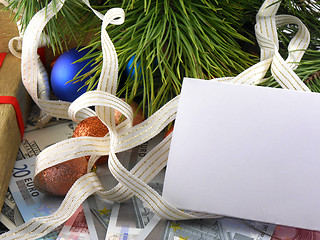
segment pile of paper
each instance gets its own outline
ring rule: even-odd
[[[99,195],[95,195],[86,200],[70,219],[43,239],[171,239],[190,239],[253,240],[270,240],[276,226],[271,224],[255,222],[229,218],[180,221],[170,221],[161,219],[146,207],[141,200],[135,197],[126,202],[117,203],[104,200]],[[40,129],[36,129],[31,125],[35,125],[35,118],[31,116],[24,138],[22,142],[2,212],[0,217],[1,221],[9,230],[34,217],[48,215],[54,212],[59,206],[63,198],[46,195],[37,191],[34,187],[32,182],[33,176],[35,156],[48,146],[60,141],[71,137],[76,124],[70,121],[54,122],[50,126]],[[126,168],[130,169],[164,137],[161,133],[160,135],[136,148],[126,152],[120,153],[118,157]],[[109,171],[106,164],[98,167],[97,172],[105,188],[109,189],[117,183]],[[162,192],[164,173],[163,171],[151,181],[150,186],[160,193]]]

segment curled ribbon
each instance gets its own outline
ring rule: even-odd
[[[124,20],[124,10],[116,8],[111,9],[104,15],[93,9],[88,0],[82,0],[102,21],[101,36],[103,59],[102,71],[99,80],[97,90],[85,93],[72,103],[60,101],[53,101],[38,97],[38,82],[40,67],[37,55],[37,45],[40,41],[42,31],[46,24],[55,14],[51,2],[46,9],[40,10],[31,20],[24,34],[22,49],[22,73],[23,81],[28,91],[35,102],[47,114],[61,118],[71,119],[77,122],[91,116],[98,116],[109,129],[109,133],[103,137],[82,137],[65,140],[47,148],[41,152],[36,161],[35,175],[52,166],[77,157],[91,155],[88,166],[88,173],[77,180],[66,196],[59,209],[51,215],[32,219],[14,230],[1,235],[0,239],[29,239],[38,238],[48,233],[68,219],[89,195],[96,193],[111,201],[124,201],[136,195],[151,209],[162,218],[177,220],[194,218],[217,217],[221,216],[202,213],[182,211],[169,204],[166,200],[147,184],[160,171],[165,167],[170,147],[171,134],[161,142],[129,171],[123,167],[115,153],[130,149],[143,143],[154,137],[175,119],[179,96],[173,99],[146,120],[138,125],[132,126],[132,111],[130,106],[115,96],[117,88],[118,68],[118,61],[115,49],[106,31],[107,24],[122,24]],[[285,88],[304,91],[310,91],[293,71],[296,67],[309,43],[310,39],[308,30],[297,18],[285,15],[275,15],[281,2],[276,0],[265,0],[257,15],[256,35],[261,51],[261,61],[235,77],[214,79],[214,81],[225,81],[243,84],[256,84],[262,81],[271,65],[272,76]],[[97,175],[89,172],[97,157],[102,155],[109,155],[108,166],[110,171],[118,181],[118,185],[108,191],[104,189]],[[277,26],[294,22],[299,28],[297,34],[291,41],[289,45],[289,55],[286,61],[278,54],[278,45]],[[127,118],[124,122],[115,127],[114,114],[115,109],[124,114]],[[55,10],[59,11],[66,0],[57,1]],[[95,111],[91,110],[89,106],[95,106]]]

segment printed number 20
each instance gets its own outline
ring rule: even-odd
[[[24,177],[30,174],[31,172],[27,169],[28,167],[25,163],[24,166],[20,168],[14,168],[13,175],[13,177],[17,178]],[[15,171],[16,170],[18,171]]]

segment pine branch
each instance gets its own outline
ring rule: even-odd
[[[67,0],[62,9],[57,13],[56,17],[52,18],[48,23],[45,28],[45,32],[48,36],[50,40],[50,46],[54,52],[62,53],[66,48],[68,50],[68,44],[72,41],[79,42],[84,37],[82,32],[80,30],[80,24],[83,18],[88,18],[93,17],[93,15],[80,0]],[[15,9],[16,11],[14,16],[14,20],[17,21],[21,19],[22,32],[25,30],[32,17],[41,9],[47,7],[50,1],[46,0],[45,1],[33,0],[10,0],[9,4],[6,8],[7,10],[11,10]],[[52,0],[54,10],[56,9],[56,5],[59,0]]]
[[[133,66],[135,70],[134,79],[122,75],[123,83],[119,87],[119,94],[131,100],[138,96],[142,99],[143,107],[148,110],[149,115],[158,109],[169,100],[179,93],[183,77],[191,77],[207,79],[216,77],[235,76],[258,60],[248,53],[258,54],[257,44],[253,45],[244,36],[255,42],[254,32],[255,16],[261,5],[261,1],[245,1],[239,0],[230,2],[226,1],[203,1],[196,3],[192,1],[132,1],[122,1],[122,6],[126,11],[126,20],[122,28],[114,27],[107,29],[118,51],[120,69],[124,68],[130,58],[136,56]],[[279,10],[279,14],[292,14],[301,19],[308,27],[312,36],[310,49],[319,50],[319,6],[310,1],[284,0]],[[313,91],[317,91],[318,78],[313,74],[319,72],[320,66],[319,51],[308,50],[296,71],[300,78],[307,81]],[[284,57],[287,53],[287,45],[296,32],[295,26],[288,26],[279,29],[280,45],[280,52]],[[280,87],[271,76],[264,85]],[[120,6],[117,1],[107,1],[107,8]],[[100,47],[99,37],[91,42],[93,46]],[[97,80],[93,78],[87,82],[92,85]],[[139,60],[142,68],[136,67]],[[142,70],[142,78],[138,73]]]
[[[132,100],[137,97],[141,99],[143,107],[149,116],[172,98],[180,93],[181,84],[183,77],[190,77],[208,79],[227,76],[233,76],[239,73],[254,63],[253,55],[242,50],[239,42],[251,42],[235,30],[241,28],[240,20],[242,16],[241,4],[231,3],[227,1],[209,2],[204,0],[196,2],[190,0],[170,1],[166,0],[162,1],[155,0],[149,1],[138,0],[134,1],[124,1],[120,3],[113,1],[107,1],[106,8],[117,7],[123,7],[126,11],[126,20],[122,26],[110,26],[107,30],[115,45],[119,60],[119,68],[123,70],[130,58],[135,56],[133,66],[135,73],[133,78],[122,75],[118,94]],[[98,35],[96,39],[92,39],[90,46],[99,49],[101,43]],[[87,82],[93,86],[96,79],[93,78]],[[98,62],[102,61],[100,56]],[[141,64],[137,67],[139,60]],[[94,31],[99,32],[98,28]]]
[[[106,0],[102,6],[101,1],[97,0],[95,8],[104,13],[112,7],[122,7],[126,13],[126,19],[124,24],[120,26],[109,26],[107,30],[116,48],[118,56],[120,69],[118,95],[131,101],[135,99],[141,103],[149,116],[172,98],[180,93],[181,84],[183,77],[188,77],[208,79],[227,76],[235,76],[253,64],[258,61],[258,49],[254,35],[255,16],[261,5],[262,1],[250,0],[221,1],[213,0],[201,0],[197,1],[187,0],[172,1],[166,0]],[[79,46],[83,45],[82,41],[86,34],[90,34],[94,36],[87,46],[99,50],[89,54],[83,58],[94,57],[96,62],[95,75],[86,82],[90,90],[95,87],[101,71],[102,59],[100,35],[101,21],[79,0],[68,0],[57,16],[50,21],[45,29],[50,39],[50,45],[54,52],[61,52],[67,48],[71,40],[78,42]],[[305,54],[296,72],[300,78],[304,80],[312,90],[319,92],[320,88],[319,72],[320,68],[320,32],[319,21],[320,17],[319,4],[313,0],[283,0],[278,13],[295,15],[304,22],[311,34],[311,43],[309,49]],[[21,19],[23,29],[25,29],[33,15],[40,9],[48,5],[49,0],[10,0],[9,8],[17,8],[16,20]],[[293,25],[284,27],[278,30],[280,41],[280,53],[284,58],[287,53],[287,45],[296,32],[297,28]],[[132,56],[135,56],[133,63],[135,71],[133,78],[126,76],[123,70]],[[280,87],[271,76],[263,85],[275,87]],[[81,75],[74,80],[82,80]],[[55,5],[58,0],[52,0]]]
[[[314,92],[320,92],[320,80],[319,76],[320,68],[320,22],[319,23],[320,15],[320,5],[315,1],[310,1],[294,0],[295,1],[284,0],[279,10],[279,14],[288,14],[293,15],[299,18],[307,27],[310,32],[311,40],[308,48],[299,64],[299,67],[295,71],[300,78],[300,79],[304,81],[309,88]],[[279,51],[281,55],[285,58],[288,53],[288,45],[290,41],[295,35],[298,29],[295,25],[288,25],[278,29],[278,33],[280,41],[280,47]],[[280,85],[276,82],[274,78],[270,77],[266,82],[262,83],[263,86],[276,87],[280,87]]]

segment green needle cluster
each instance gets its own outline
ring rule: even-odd
[[[320,3],[315,0],[309,0],[305,1],[299,0],[284,0],[279,10],[279,14],[288,14],[293,15],[297,17],[305,24],[308,29],[310,33],[311,40],[309,46],[300,62],[299,67],[295,71],[297,74],[306,84],[313,92],[320,92]],[[285,59],[288,54],[288,45],[290,41],[295,35],[298,31],[297,26],[293,25],[288,25],[278,29],[278,33],[280,41],[280,53],[283,57]],[[266,86],[275,87],[280,87],[278,83],[270,76],[262,85]],[[255,5],[254,8],[258,9],[259,5]]]
[[[83,18],[89,18],[93,16],[83,5],[80,0],[66,0],[66,1],[62,9],[58,12],[54,18],[50,20],[46,26],[44,31],[48,36],[50,40],[50,46],[54,53],[61,53],[65,49],[67,49],[70,41],[77,41],[84,37],[79,24]],[[45,0],[9,0],[9,5],[5,8],[13,10],[14,18],[15,21],[20,21],[23,32],[32,18],[36,13],[38,11],[48,6],[51,1]],[[53,4],[53,9],[56,10],[56,5],[59,0],[52,0]]]
[[[259,51],[254,35],[255,16],[263,1],[253,0],[175,0],[91,0],[90,3],[99,11],[103,13],[113,7],[122,7],[125,11],[125,24],[114,26],[108,26],[107,31],[115,46],[119,62],[119,77],[118,96],[126,98],[129,102],[134,100],[139,102],[147,115],[151,115],[168,101],[180,93],[181,84],[184,77],[207,79],[230,76],[235,76],[258,61]],[[80,46],[91,47],[97,51],[91,51],[82,59],[95,58],[90,64],[95,64],[93,77],[86,81],[87,89],[93,89],[96,85],[102,68],[102,59],[100,33],[101,21],[79,0],[66,0],[64,7],[48,24],[45,29],[50,39],[50,46],[54,51],[59,53],[66,49],[71,40],[76,40]],[[278,14],[289,14],[297,16],[308,28],[312,37],[309,49],[306,52],[296,72],[313,91],[320,92],[320,4],[315,0],[282,0]],[[20,19],[24,29],[32,17],[38,10],[48,5],[49,0],[10,0],[10,9],[16,8],[16,20]],[[285,59],[287,54],[287,45],[298,29],[294,24],[279,29],[280,47],[280,53]],[[274,87],[280,87],[270,75],[262,85]],[[133,57],[132,74],[125,74],[124,68]],[[80,81],[87,77],[79,72],[74,81]],[[91,37],[89,43],[83,44],[82,40],[86,35]],[[60,0],[52,0],[54,5]]]
[[[126,98],[130,101],[138,98],[149,115],[156,111],[169,100],[180,93],[181,84],[184,77],[189,77],[207,79],[236,75],[254,63],[254,56],[249,52],[244,51],[240,46],[250,41],[236,30],[242,27],[241,20],[243,16],[241,4],[230,1],[208,1],[204,0],[198,1],[186,0],[172,1],[166,0],[162,1],[158,0],[126,0],[120,3],[116,1],[106,1],[104,6],[108,9],[112,7],[122,7],[126,13],[126,21],[120,26],[110,26],[107,30],[115,46],[119,60],[119,69],[123,70],[128,63],[129,59],[134,56],[133,67],[134,71],[133,78],[120,73],[121,78],[118,95]],[[89,46],[99,49],[101,43],[98,33],[97,38],[93,38]],[[94,78],[87,83],[93,87]],[[95,28],[94,32],[99,32],[99,28]],[[97,61],[102,61],[100,56]]]

